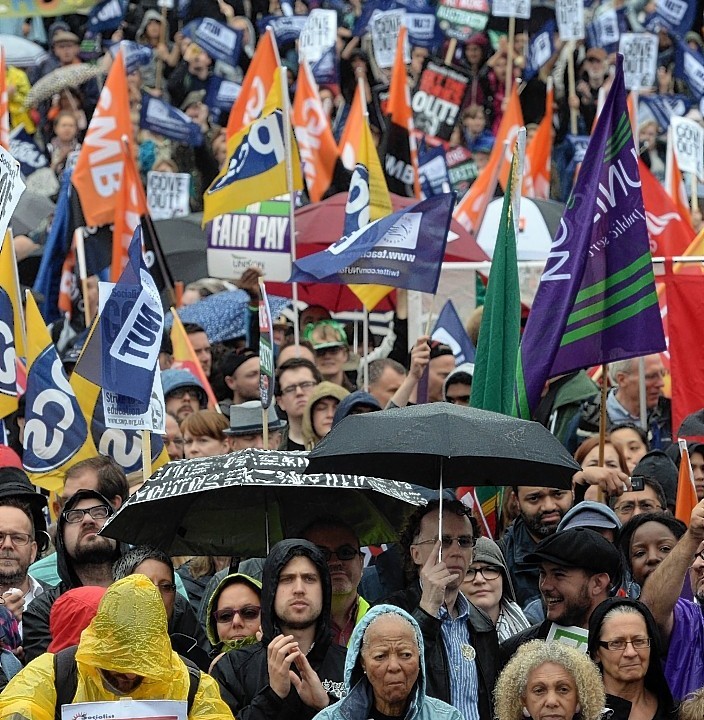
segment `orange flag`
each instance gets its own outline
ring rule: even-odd
[[[9,103],[7,89],[7,81],[6,72],[5,53],[4,48],[0,46],[0,144],[4,149],[9,150],[10,143],[9,136]]]
[[[173,319],[173,323],[170,335],[173,348],[174,362],[173,367],[177,369],[182,368],[191,372],[202,384],[206,392],[208,399],[208,408],[214,410],[219,410],[219,406],[208,379],[205,375],[183,325],[175,309],[171,308]]]
[[[667,137],[666,166],[664,187],[667,193],[674,203],[681,218],[690,225],[692,225],[688,198],[683,179],[677,160],[672,141],[672,131],[670,127]]]
[[[274,71],[280,65],[278,51],[272,29],[268,29],[260,39],[242,84],[240,92],[230,112],[226,132],[228,140],[240,130],[255,120],[260,116],[274,78]]]
[[[136,227],[140,222],[141,216],[147,212],[144,192],[138,170],[132,154],[131,146],[126,143],[125,154],[125,164],[122,181],[121,189],[118,195],[113,228],[112,257],[110,278],[111,282],[117,282],[128,261],[128,249]]]
[[[508,106],[498,129],[494,146],[486,166],[456,207],[453,216],[465,229],[476,237],[487,207],[494,197],[497,180],[501,180],[504,187],[509,175],[513,149],[518,132],[523,122],[516,84],[514,84]]]
[[[309,195],[312,202],[320,201],[331,185],[338,157],[338,150],[326,115],[323,109],[316,84],[307,62],[304,59],[298,76],[297,85],[292,110],[292,120],[300,155],[303,162],[304,175]]]
[[[675,517],[688,525],[691,517],[692,510],[699,502],[697,496],[693,473],[691,466],[686,440],[678,439],[681,456],[676,499]]]
[[[357,162],[358,152],[362,139],[362,135],[364,128],[364,116],[360,85],[358,83],[355,92],[340,141],[338,145],[338,153],[342,160],[344,167],[348,170],[353,171]]]
[[[553,139],[553,103],[554,95],[552,78],[548,78],[545,114],[526,149],[523,192],[524,196],[540,199],[549,199],[550,193],[551,167],[551,159]]]
[[[114,222],[118,198],[121,192],[125,163],[125,156],[122,137],[132,137],[133,131],[131,122],[123,52],[119,51],[114,61],[89,126],[78,157],[72,181],[78,193],[86,223],[90,226],[107,225]]]

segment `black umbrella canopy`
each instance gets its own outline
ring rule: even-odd
[[[295,537],[310,522],[321,517],[337,516],[355,530],[362,545],[395,541],[408,513],[412,512],[414,506],[427,504],[425,499],[407,484],[374,478],[334,474],[303,475],[307,462],[307,453],[255,450],[251,449],[225,455],[172,462],[163,467],[138,490],[103,527],[100,534],[130,543],[153,545],[172,555],[202,555],[265,556],[270,545],[286,537]]]
[[[439,402],[347,417],[334,428],[309,455],[308,473],[335,472],[363,474],[403,481],[438,489],[441,477],[444,487],[499,485],[523,485],[570,488],[573,474],[581,469],[558,440],[542,425],[496,413]]]

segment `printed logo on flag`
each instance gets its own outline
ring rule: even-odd
[[[13,308],[8,294],[0,287],[0,394],[16,397],[17,393],[16,382],[16,355],[14,342],[13,321]]]
[[[60,360],[53,345],[47,347],[31,366],[28,374],[36,378],[36,382],[28,382],[26,421],[24,439],[23,466],[30,472],[44,472],[58,468],[65,463],[83,447],[88,432],[84,417],[80,410],[76,397],[66,377]],[[39,392],[35,391],[39,387],[44,388]]]
[[[377,247],[387,247],[414,250],[417,246],[422,215],[421,213],[406,213],[397,223],[392,226],[384,237],[377,243]]]

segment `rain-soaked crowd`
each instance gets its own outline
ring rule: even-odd
[[[347,521],[344,507],[301,519],[301,532],[274,545],[265,557],[171,557],[155,547],[127,545],[97,533],[141,484],[141,477],[129,476],[110,458],[98,455],[68,469],[62,491],[48,501],[55,521],[47,534],[46,497],[34,490],[13,451],[5,447],[0,479],[0,576],[2,636],[0,717],[51,719],[63,704],[85,701],[168,698],[186,701],[190,718],[342,718],[349,720],[446,717],[458,720],[704,718],[704,502],[694,507],[688,527],[673,516],[678,470],[672,453],[669,400],[662,395],[664,371],[659,356],[645,357],[648,429],[639,426],[638,359],[612,364],[606,406],[609,429],[601,468],[593,418],[600,401],[598,388],[583,370],[549,382],[538,416],[567,446],[576,445],[575,459],[583,468],[572,477],[572,490],[521,485],[521,476],[496,478],[505,485],[496,542],[479,531],[485,520],[449,491],[409,510],[399,541],[370,552],[360,546],[358,527]],[[281,316],[274,325],[277,346],[276,401],[266,416],[268,449],[311,449],[346,416],[404,406],[416,398],[419,378],[428,370],[428,401],[442,407],[468,405],[474,365],[456,366],[451,348],[422,336],[414,345],[406,371],[407,321],[398,316],[367,370],[369,392],[355,390],[360,363],[348,345],[345,327],[321,307],[310,306],[300,317],[302,342],[293,345],[291,320]],[[242,449],[264,447],[264,416],[259,398],[259,356],[246,347],[221,352],[199,325],[186,330],[225,413],[209,410],[203,382],[184,369],[170,369],[171,350],[165,337],[160,360],[168,420],[164,443],[172,460],[224,456]],[[699,498],[704,497],[704,446],[693,442],[690,451]]]

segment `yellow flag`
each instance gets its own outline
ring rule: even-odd
[[[20,293],[20,286],[14,249],[11,233],[7,230],[0,251],[0,286],[8,295],[13,308],[13,318],[15,337],[15,349],[18,357],[26,357],[25,338],[25,326]]]

